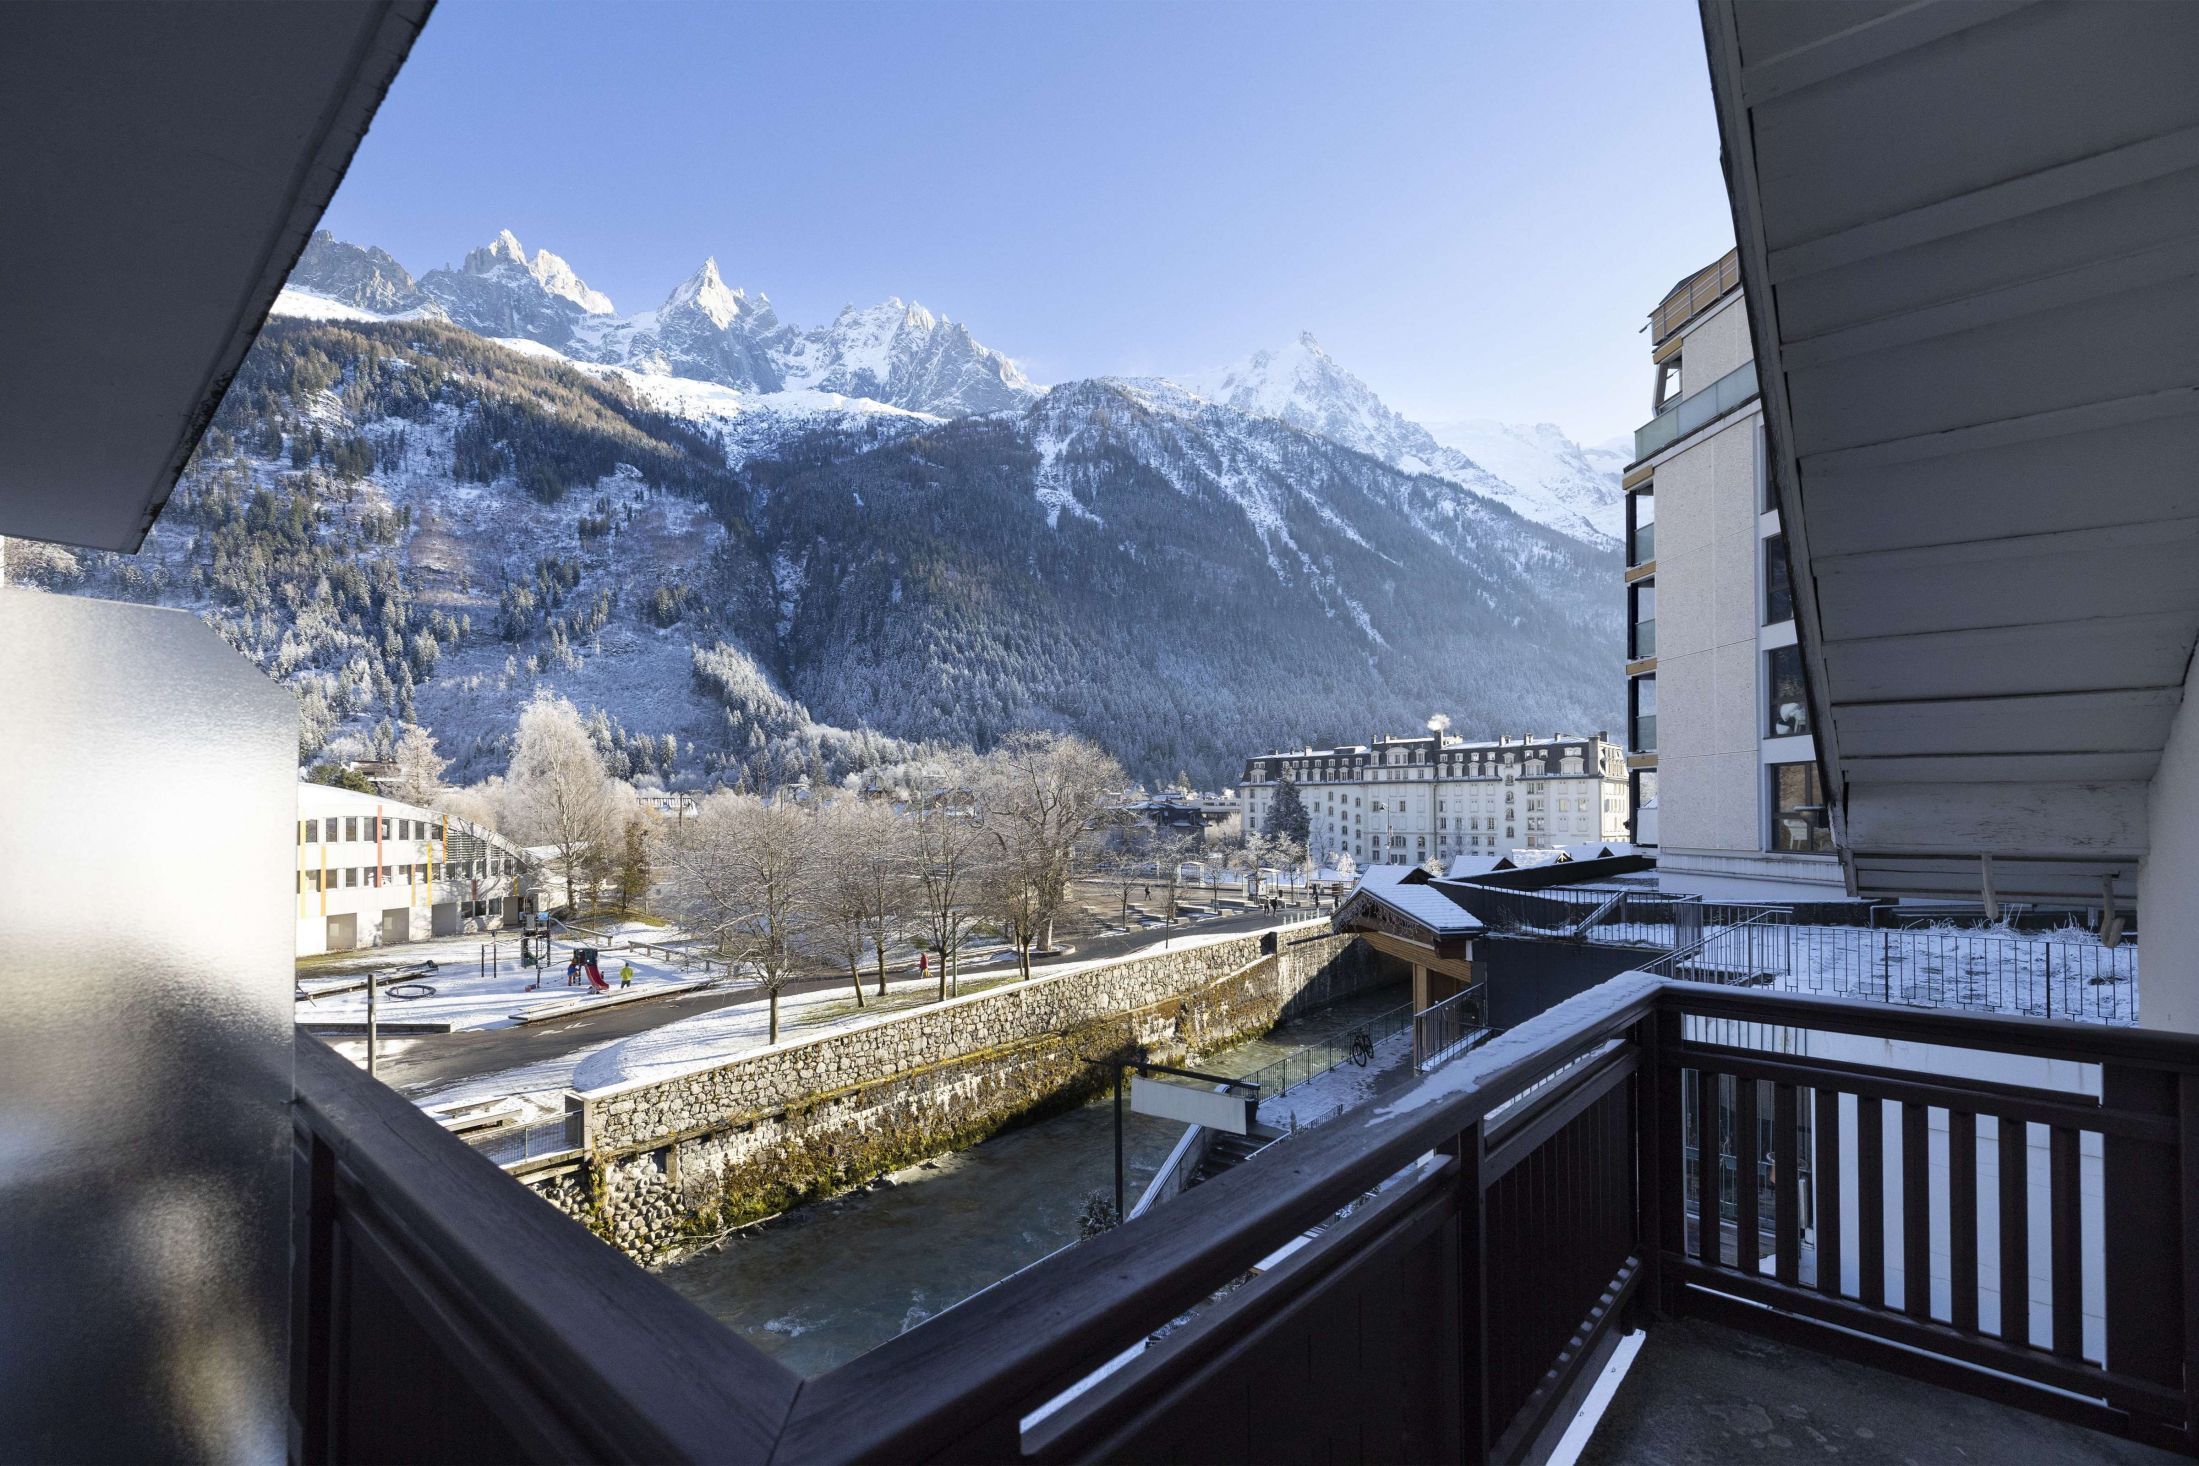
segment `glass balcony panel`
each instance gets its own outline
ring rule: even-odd
[[[1757,374],[1753,359],[1702,390],[1687,397],[1636,431],[1635,458],[1638,463],[1681,438],[1738,407],[1758,394]]]
[[[1641,659],[1656,656],[1655,619],[1634,622],[1632,629],[1630,659]]]

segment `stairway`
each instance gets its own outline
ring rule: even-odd
[[[1191,1184],[1197,1185],[1238,1165],[1283,1136],[1284,1132],[1270,1126],[1255,1124],[1245,1135],[1224,1132],[1216,1134],[1197,1170],[1193,1174]]]

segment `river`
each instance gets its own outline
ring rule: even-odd
[[[812,1377],[827,1371],[1073,1241],[1087,1197],[1113,1193],[1112,1101],[1104,1100],[996,1136],[973,1147],[896,1173],[878,1185],[805,1207],[745,1230],[712,1251],[663,1270],[665,1281],[797,1373]],[[1231,1077],[1250,1073],[1323,1036],[1409,1002],[1409,989],[1400,984],[1371,991],[1284,1023],[1265,1036],[1201,1058],[1194,1067]],[[1125,1128],[1126,1194],[1133,1203],[1184,1130],[1180,1123],[1127,1114]]]

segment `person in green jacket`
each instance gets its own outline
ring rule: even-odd
[[[634,970],[631,965],[630,961],[624,961],[620,970],[620,987],[624,989],[632,986],[634,975]]]

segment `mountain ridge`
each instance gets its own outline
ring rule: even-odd
[[[540,249],[531,260],[510,230],[466,256],[462,270],[437,270],[415,281],[387,251],[340,241],[324,229],[308,245],[277,309],[298,314],[329,314],[315,298],[372,316],[421,316],[444,320],[492,339],[533,343],[573,361],[779,398],[781,411],[791,411],[789,394],[816,393],[944,418],[1022,408],[1043,393],[1006,355],[977,342],[965,326],[896,296],[871,307],[846,306],[829,324],[804,331],[780,320],[767,295],[727,285],[711,256],[655,309],[623,317],[561,257]],[[1620,520],[1617,464],[1597,459],[1547,423],[1528,428],[1498,424],[1477,438],[1450,442],[1388,407],[1367,384],[1332,360],[1308,331],[1281,348],[1258,351],[1228,371],[1141,379],[1187,390],[1238,412],[1278,419],[1372,456],[1405,473],[1429,473],[1596,547],[1616,545]],[[1469,450],[1476,445],[1504,462],[1500,470]]]

